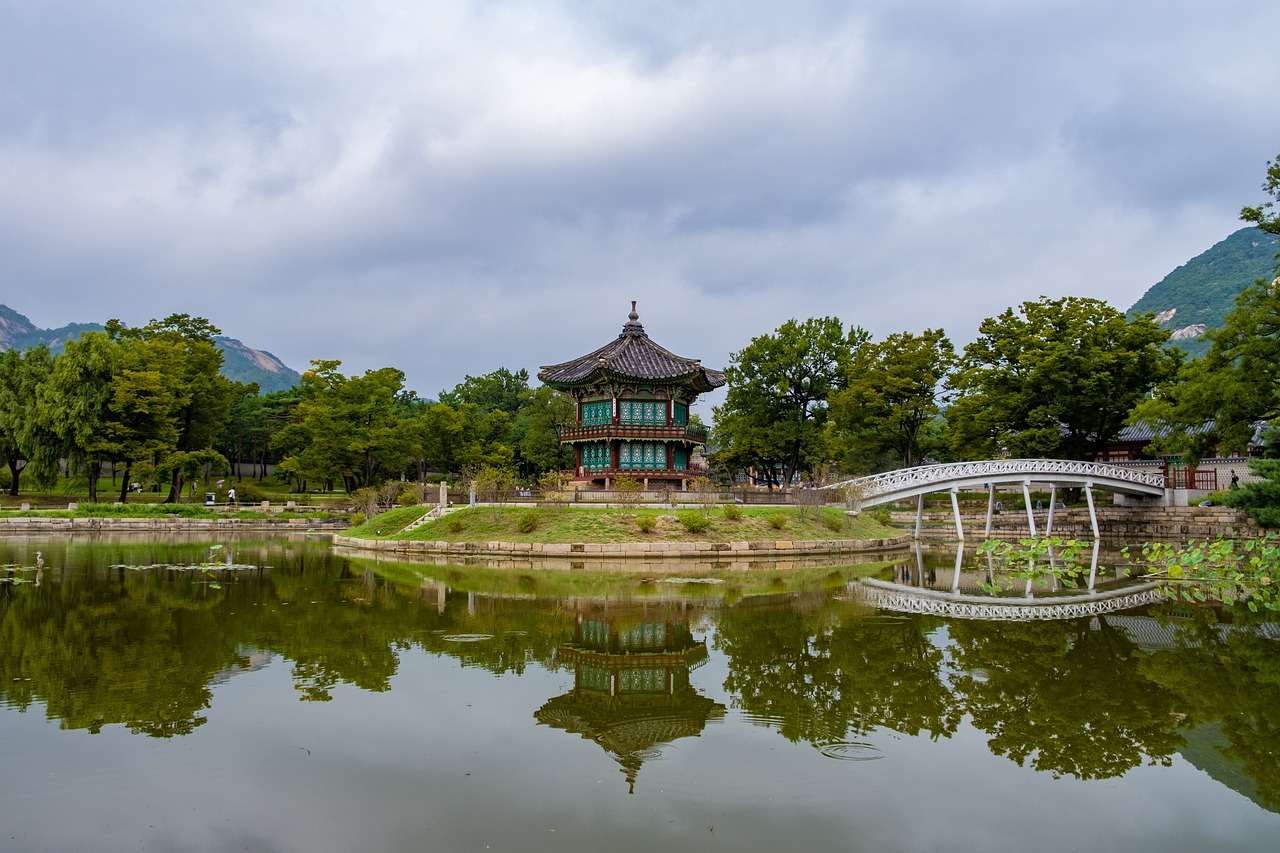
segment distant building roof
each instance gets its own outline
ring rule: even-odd
[[[650,339],[641,324],[633,302],[628,321],[615,340],[592,352],[570,361],[541,367],[538,378],[549,385],[565,388],[585,385],[610,378],[678,383],[687,382],[698,392],[705,392],[726,384],[723,372],[703,367],[699,360],[682,357],[662,347]]]

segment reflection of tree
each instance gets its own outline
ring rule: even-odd
[[[933,623],[922,618],[866,618],[838,603],[826,602],[810,608],[780,607],[765,612],[751,607],[728,608],[718,622],[715,645],[728,656],[729,673],[724,688],[738,696],[736,704],[752,714],[775,720],[779,730],[787,739],[826,743],[882,726],[911,735],[927,731],[932,737],[952,735],[960,718],[958,706],[940,677],[941,651],[927,639]]]
[[[1227,743],[1219,750],[1224,757],[1241,766],[1254,785],[1255,799],[1266,808],[1280,812],[1280,676],[1280,643],[1267,639],[1248,625],[1229,633],[1220,632],[1218,626],[1207,621],[1180,624],[1177,648],[1157,651],[1141,663],[1142,674],[1176,696],[1193,724],[1216,723]]]
[[[162,737],[188,733],[202,723],[213,696],[209,685],[222,674],[245,668],[250,650],[273,652],[293,661],[295,685],[304,699],[327,700],[333,687],[345,683],[369,690],[387,690],[398,665],[399,652],[414,645],[498,672],[522,669],[528,660],[552,661],[555,647],[572,629],[571,619],[553,604],[488,602],[469,608],[466,599],[451,595],[443,608],[424,606],[422,589],[386,583],[370,574],[353,575],[323,544],[262,548],[246,542],[236,546],[236,561],[270,563],[273,569],[218,574],[216,589],[205,572],[111,568],[118,563],[143,564],[200,562],[208,558],[207,546],[68,545],[65,552],[47,555],[50,566],[74,565],[73,571],[46,570],[42,585],[0,586],[0,700],[24,709],[37,700],[66,727],[99,731],[103,725],[122,724],[139,733]],[[448,636],[463,633],[493,635],[480,643],[451,643]]]
[[[1129,639],[1102,619],[1065,622],[999,623],[956,621],[950,625],[956,665],[963,671],[953,683],[976,727],[990,734],[989,746],[994,753],[1054,774],[1090,779],[1115,777],[1147,761],[1165,764],[1182,743],[1174,695],[1142,676],[1141,654]]]

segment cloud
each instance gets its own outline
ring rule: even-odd
[[[787,317],[834,314],[879,333],[941,325],[963,342],[983,317],[1037,294],[1097,294],[1125,307],[1162,274],[1233,230],[1240,205],[1257,199],[1264,160],[1280,151],[1280,115],[1269,101],[1280,79],[1268,35],[1280,29],[1280,8],[1231,2],[1198,9],[1163,4],[873,3],[750,8],[732,3],[527,4],[270,2],[223,7],[200,4],[8,5],[0,21],[0,227],[0,299],[47,325],[117,316],[134,323],[177,310],[206,314],[232,334],[301,366],[311,357],[341,357],[352,370],[397,364],[424,394],[500,364],[533,367],[588,351],[615,334],[633,297],[657,340],[712,364]]]

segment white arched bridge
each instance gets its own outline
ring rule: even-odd
[[[858,509],[917,498],[916,536],[920,534],[925,494],[949,490],[958,538],[964,538],[957,494],[962,490],[985,489],[988,495],[986,533],[990,534],[995,503],[995,488],[1001,485],[1021,485],[1030,532],[1037,535],[1030,493],[1033,484],[1050,488],[1049,510],[1045,533],[1051,533],[1058,486],[1082,487],[1085,492],[1095,539],[1099,535],[1093,492],[1097,488],[1128,495],[1161,498],[1165,495],[1163,474],[1145,472],[1099,462],[1046,459],[1004,459],[919,466],[842,481],[823,488],[844,491]]]

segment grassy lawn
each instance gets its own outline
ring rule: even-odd
[[[390,516],[400,510],[382,514],[356,529],[380,530],[377,537],[451,541],[455,542],[502,541],[537,543],[609,543],[655,541],[711,542],[785,540],[872,539],[896,536],[902,532],[866,515],[854,518],[832,508],[800,510],[793,507],[738,507],[739,518],[727,517],[723,508],[678,510],[649,508],[620,509],[481,507],[456,511],[399,536],[390,531],[401,529],[417,516]],[[646,532],[640,526],[651,523],[653,528]]]
[[[0,510],[0,517],[45,518],[162,518],[170,516],[209,519],[227,518],[244,519],[298,519],[325,520],[346,518],[346,514],[335,512],[265,512],[258,510],[241,510],[234,512],[219,512],[197,504],[175,504],[129,503],[122,505],[107,503],[81,503],[76,510],[32,510],[24,512],[19,510]]]
[[[356,526],[344,531],[344,535],[369,539],[391,538],[409,524],[418,519],[430,509],[425,506],[398,507],[379,514]]]

